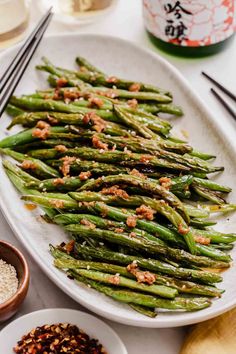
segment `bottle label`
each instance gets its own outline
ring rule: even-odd
[[[144,19],[147,30],[160,39],[167,42],[182,46],[204,46],[214,44],[222,41],[231,36],[235,29],[235,23],[234,19],[235,13],[235,9],[234,0],[181,0],[177,1],[169,0],[143,0],[143,7]]]

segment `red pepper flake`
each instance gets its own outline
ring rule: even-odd
[[[185,227],[180,223],[178,226],[178,232],[183,235],[185,235],[190,231],[189,227]]]
[[[90,178],[91,176],[91,172],[89,171],[85,172],[81,172],[79,175],[79,179],[82,181],[84,181]]]
[[[66,78],[62,77],[60,78],[56,81],[57,87],[63,87],[67,85],[68,84],[68,80]]]
[[[82,331],[75,325],[67,323],[57,323],[59,324],[44,325],[31,330],[32,331],[25,335],[18,341],[16,346],[13,349],[15,353],[22,354],[40,354],[67,353],[74,354],[78,353],[83,354],[107,354],[103,345],[98,342],[98,340],[89,337],[86,333]]]
[[[137,92],[140,91],[141,87],[142,86],[138,83],[134,83],[129,86],[129,91],[133,92]]]

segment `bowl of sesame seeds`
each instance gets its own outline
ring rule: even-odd
[[[11,317],[15,314],[25,298],[28,290],[29,282],[29,269],[26,261],[22,253],[16,248],[10,244],[4,241],[0,241],[0,322],[5,321]]]

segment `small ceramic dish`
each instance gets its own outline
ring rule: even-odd
[[[18,288],[15,294],[9,299],[3,303],[0,303],[0,323],[8,319],[14,315],[17,311],[21,304],[25,298],[28,290],[29,282],[29,270],[28,265],[22,253],[16,248],[10,244],[4,241],[0,241],[0,259],[2,259],[9,264],[13,265],[16,270],[19,283]]]
[[[109,326],[99,319],[89,314],[75,310],[56,308],[54,309],[47,309],[33,312],[17,319],[4,328],[0,333],[0,353],[9,354],[14,354],[13,348],[21,338],[25,334],[29,333],[32,329],[46,324],[69,323],[77,326],[91,337],[97,339],[104,347],[107,354],[128,354],[126,349],[123,343],[117,334]]]

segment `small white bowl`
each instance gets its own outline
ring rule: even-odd
[[[5,327],[0,333],[0,353],[9,354],[14,354],[13,348],[25,333],[26,334],[34,328],[45,324],[64,323],[69,323],[77,326],[91,337],[97,339],[105,348],[108,354],[128,354],[126,349],[123,343],[117,334],[109,326],[99,319],[89,314],[75,310],[69,309],[56,308],[54,309],[48,309],[36,311],[23,316],[17,319]]]

